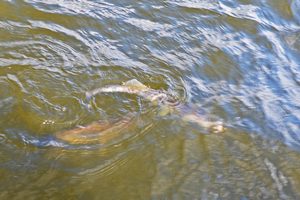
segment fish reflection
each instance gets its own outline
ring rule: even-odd
[[[86,93],[87,97],[88,104],[89,108],[91,106],[90,101],[92,97],[100,93],[111,93],[116,92],[132,94],[142,97],[150,101],[155,105],[159,105],[161,109],[159,110],[159,114],[163,115],[163,116],[169,113],[175,113],[186,122],[196,124],[206,129],[206,130],[210,130],[217,133],[224,131],[225,129],[222,121],[215,117],[206,113],[204,109],[197,107],[190,103],[177,99],[171,95],[162,92],[158,90],[151,89],[146,86],[135,79],[126,82],[121,85],[109,85],[105,87],[93,90]]]
[[[93,143],[108,144],[113,141],[117,139],[124,139],[125,136],[124,133],[134,127],[133,123],[137,117],[138,113],[134,112],[126,115],[117,119],[113,119],[95,122],[87,126],[82,126],[56,135],[56,138],[66,141],[71,144],[86,144]]]

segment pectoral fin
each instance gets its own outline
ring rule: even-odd
[[[124,83],[123,84],[123,85],[132,86],[143,88],[148,88],[148,87],[137,80],[135,79],[133,79],[128,81]]]

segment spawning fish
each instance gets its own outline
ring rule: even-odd
[[[166,93],[156,90],[149,88],[135,79],[126,82],[121,85],[110,85],[90,91],[86,93],[88,105],[88,107],[91,107],[90,101],[92,97],[100,93],[112,93],[116,92],[132,94],[142,97],[150,101],[155,105],[160,105],[162,109],[160,111],[160,115],[165,115],[171,112],[178,114],[184,121],[191,123],[195,123],[202,127],[206,129],[211,130],[216,133],[224,131],[225,129],[222,121],[215,117],[206,113],[204,109],[196,107],[192,104],[178,99]]]
[[[108,120],[95,122],[87,126],[82,126],[56,135],[56,138],[69,142],[71,144],[85,144],[94,143],[107,144],[113,140],[118,139],[116,138],[122,137],[124,132],[128,131],[128,129],[132,128],[132,122],[137,118],[137,113],[133,112],[126,115],[118,119]]]

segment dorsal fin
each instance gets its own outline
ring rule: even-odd
[[[128,81],[124,83],[123,84],[123,85],[132,86],[143,88],[148,88],[148,87],[137,80],[135,79],[133,79]]]

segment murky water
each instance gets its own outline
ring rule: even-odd
[[[0,2],[0,155],[0,199],[300,199],[300,102],[300,2],[296,0],[245,1],[205,0],[129,1],[4,0]],[[127,94],[102,94],[95,97],[91,110],[86,106],[85,91],[112,84],[120,84],[134,78],[154,89],[167,92],[186,101],[199,105],[233,126],[219,134],[206,134],[200,129],[188,126],[172,114],[164,116],[157,115],[158,108],[142,98]],[[131,112],[137,112],[140,118],[139,125],[122,139],[107,145],[92,144],[74,145],[53,139],[56,134],[73,128],[79,125],[90,124],[95,121],[121,117]]]

